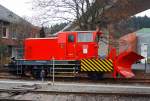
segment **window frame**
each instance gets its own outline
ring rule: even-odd
[[[69,43],[71,43],[75,42],[75,35],[73,34],[68,34],[68,37],[67,38]],[[73,35],[73,41],[71,38]],[[70,38],[70,36],[71,36],[71,37]]]
[[[14,32],[12,34],[12,39],[17,39],[17,34],[18,33]]]
[[[2,26],[2,38],[8,38],[9,36],[9,30],[8,26]],[[4,27],[5,29],[5,37],[4,34]]]
[[[78,37],[77,42],[94,42],[94,36],[92,32],[85,32],[87,33],[83,32],[85,33],[81,32],[78,32],[77,37],[77,39]],[[85,38],[90,37],[86,34],[90,34],[91,35],[91,39],[89,40],[88,38],[88,40]],[[82,37],[80,40],[79,36],[81,33]],[[85,40],[84,41],[84,39],[85,39]]]
[[[12,31],[11,36],[12,39],[17,39],[17,29],[14,27],[12,27]]]

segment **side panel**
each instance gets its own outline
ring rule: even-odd
[[[98,45],[96,41],[95,40],[95,34],[94,32],[60,32],[57,37],[45,38],[30,38],[25,40],[25,44],[24,59],[29,60],[50,60],[53,58],[55,58],[55,60],[80,60],[85,58],[87,59],[94,58],[98,58]],[[69,42],[68,37],[70,34],[74,35],[74,40],[73,42]],[[80,41],[78,41],[78,37],[80,38]],[[81,37],[78,36],[79,33]],[[72,36],[71,38],[73,38]],[[91,40],[88,40],[89,39]]]
[[[113,64],[112,60],[108,59],[82,59],[81,62],[81,72],[112,72],[114,68],[113,69]]]
[[[94,58],[98,58],[98,42],[97,44],[95,37],[96,39],[96,33],[94,32],[79,32],[77,35],[77,55],[79,59],[85,59],[83,58],[87,59]]]
[[[25,42],[25,46],[24,59],[29,60],[52,60],[50,59],[54,58],[58,60],[62,59],[63,57],[64,59],[64,51],[58,43],[57,40],[57,38],[52,38],[54,39],[26,39]]]
[[[89,43],[85,42],[87,43],[81,42],[79,44],[78,42],[77,49],[77,55],[79,59],[84,59],[84,58],[88,59],[93,58],[98,58],[98,45],[94,42],[87,42]]]

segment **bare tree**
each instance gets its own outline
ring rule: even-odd
[[[41,20],[43,19],[39,19],[39,16],[34,16],[28,17],[30,16],[24,16],[23,19],[24,19],[32,24],[32,25],[42,27],[42,24],[43,26],[45,22],[43,21]]]
[[[46,37],[44,28],[43,25],[40,31],[40,37],[42,38]]]
[[[111,1],[113,0],[33,0],[33,7],[37,12],[38,10],[38,14],[40,14],[39,19],[43,19],[44,22],[50,22],[52,24],[56,22],[62,22],[66,21],[70,22],[74,21],[75,24],[79,26],[81,30],[88,30],[93,29],[96,27],[94,26],[97,21],[96,17],[99,16],[100,13],[102,13],[106,5]]]

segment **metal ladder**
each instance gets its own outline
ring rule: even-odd
[[[16,58],[18,59],[22,59],[23,57],[23,48],[16,48]]]
[[[23,71],[22,73],[23,69],[22,71],[23,68],[21,64],[20,66],[17,60],[17,75],[22,75]]]

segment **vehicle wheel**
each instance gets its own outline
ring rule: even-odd
[[[36,79],[40,79],[40,71],[36,69],[32,69],[32,76]]]
[[[103,78],[103,74],[101,73],[92,73],[87,75],[89,76],[88,77],[92,80],[102,80]]]

